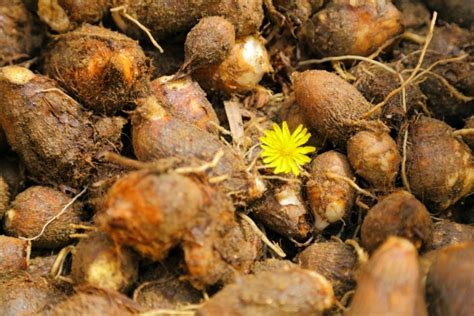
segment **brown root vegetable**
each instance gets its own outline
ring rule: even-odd
[[[432,242],[428,246],[426,250],[436,250],[448,246],[463,242],[474,242],[474,226],[456,223],[449,221],[445,220],[435,223],[433,226],[433,233]]]
[[[245,171],[246,167],[242,157],[232,151],[213,135],[193,125],[170,116],[159,102],[153,96],[139,101],[139,106],[132,118],[132,137],[134,152],[139,160],[146,161],[170,157],[182,157],[191,161],[198,159],[201,164],[211,162],[219,151],[223,153],[216,165],[208,170],[208,176],[213,177],[228,176],[227,180],[219,183],[219,187],[228,192],[247,193],[247,198],[251,199],[259,197],[264,192],[263,182]]]
[[[0,299],[2,310],[2,315],[28,316],[31,315],[44,315],[50,312],[52,306],[64,300],[66,296],[65,291],[52,283],[52,281],[44,277],[31,275],[22,271],[17,273],[3,274],[0,278]]]
[[[263,246],[260,238],[252,229],[248,223],[242,220],[236,221],[234,217],[232,204],[221,197],[222,203],[216,203],[194,220],[193,226],[185,237],[182,246],[184,251],[186,266],[189,274],[187,278],[195,288],[202,289],[209,285],[234,283],[239,276],[251,272],[256,261],[262,256]],[[217,202],[220,196],[215,196]]]
[[[212,123],[219,125],[216,113],[211,104],[206,97],[206,93],[202,89],[197,82],[193,81],[190,77],[184,77],[174,81],[172,77],[164,76],[152,81],[151,85],[152,93],[171,115],[181,120],[192,124],[204,130],[212,131]]]
[[[118,292],[90,287],[79,288],[75,294],[53,307],[50,313],[51,316],[69,316],[73,315],[82,316],[111,316],[122,315],[127,316],[136,315],[143,310],[141,306],[124,295]]]
[[[334,151],[328,151],[316,157],[311,164],[310,178],[306,185],[307,191],[308,201],[315,218],[315,226],[318,230],[322,230],[331,224],[345,219],[349,216],[355,199],[355,190],[351,187],[349,183],[338,177],[342,177],[350,179],[354,176],[352,172],[347,157]]]
[[[374,187],[378,189],[385,190],[394,186],[395,180],[397,176],[401,161],[401,157],[396,142],[392,139],[388,133],[378,133],[367,131],[361,131],[350,138],[347,143],[347,153],[348,159],[357,174],[369,182]]]
[[[164,309],[173,310],[177,309],[181,306],[192,304],[198,304],[202,298],[201,292],[191,286],[189,282],[181,279],[179,275],[169,272],[165,272],[152,280],[144,282],[136,288],[133,294],[133,299],[143,307],[149,309]]]
[[[0,66],[11,64],[19,60],[26,59],[41,45],[42,37],[40,34],[41,28],[37,24],[32,14],[27,9],[21,0],[2,0],[0,3]]]
[[[331,283],[336,297],[341,298],[347,292],[355,288],[355,277],[356,271],[359,265],[357,255],[352,247],[344,243],[333,241],[328,242],[314,243],[302,251],[297,258],[297,262],[301,267],[318,273],[324,277]]]
[[[472,263],[474,259],[474,243],[470,242],[450,246],[439,250],[430,268],[426,282],[426,291],[429,311],[430,315],[441,316],[458,316],[471,315],[474,310],[474,302],[472,299],[472,293],[474,290],[474,272],[472,269]]]
[[[432,211],[439,211],[444,210],[455,203],[461,198],[473,192],[474,186],[474,163],[471,151],[461,140],[453,135],[453,129],[444,122],[429,117],[419,117],[410,124],[408,131],[408,138],[406,156],[408,181],[413,194],[419,198]]]
[[[55,79],[67,90],[81,101],[83,105],[99,113],[112,113],[132,105],[137,97],[141,96],[147,91],[150,72],[148,63],[143,51],[137,42],[122,34],[98,26],[85,25],[73,31],[57,37],[50,45],[43,57],[43,67],[45,74]]]
[[[402,19],[402,25],[407,29],[415,29],[422,26],[429,25],[430,17],[431,13],[422,2],[421,0],[395,0],[394,3],[401,13]]]
[[[213,315],[273,315],[277,316],[284,315],[323,315],[325,309],[329,309],[335,301],[330,283],[318,273],[296,268],[286,271],[264,272],[243,277],[235,283],[228,285],[215,295],[197,311],[196,316]]]
[[[193,76],[200,84],[206,90],[230,94],[235,93],[245,93],[255,89],[265,73],[271,72],[272,68],[267,51],[262,40],[255,36],[246,36],[248,37],[239,38],[234,45],[223,62],[209,66],[210,67],[200,69],[194,72]]]
[[[372,106],[361,94],[357,89],[335,74],[326,71],[318,70],[311,70],[300,73],[296,73],[293,78],[296,101],[301,109],[302,115],[304,115],[309,128],[315,129],[321,133],[323,137],[335,143],[344,144],[355,130],[355,124]]]
[[[2,218],[7,209],[9,205],[10,198],[10,194],[8,185],[1,175],[0,178],[0,219]]]
[[[76,201],[66,209],[63,214],[53,221],[42,231],[44,226],[55,216],[61,212],[72,201],[69,196],[53,188],[42,186],[33,186],[19,194],[12,203],[10,209],[4,214],[4,228],[7,234],[13,236],[29,238],[37,237],[33,241],[33,247],[52,249],[58,248],[68,244],[72,239],[68,236],[73,233],[74,229],[69,226],[72,224],[77,224],[81,222],[82,203]]]
[[[439,12],[441,18],[449,22],[453,22],[468,28],[474,24],[474,3],[469,0],[424,0],[425,4],[431,9]]]
[[[37,0],[37,8],[39,17],[55,32],[63,33],[71,30],[84,23],[99,23],[107,13],[109,6],[109,0],[98,0],[100,1],[90,0]]]
[[[197,182],[181,175],[172,174],[158,175],[145,171],[137,171],[124,176],[115,183],[108,192],[105,203],[105,208],[98,216],[97,220],[102,230],[109,234],[118,245],[127,245],[132,247],[141,254],[156,260],[164,259],[169,249],[177,245],[192,223],[195,216],[208,202],[205,193]]]
[[[187,0],[177,3],[172,0],[162,0],[149,2],[143,1],[119,0],[113,0],[111,4],[115,7],[126,7],[126,12],[130,17],[149,29],[152,35],[156,39],[161,39],[177,33],[184,32],[192,28],[201,17],[210,16],[221,16],[225,18],[234,25],[237,36],[243,36],[253,34],[257,32],[263,20],[263,7],[262,0],[226,0],[222,1],[210,0],[203,0],[199,1]],[[121,10],[116,10],[112,15],[117,26],[127,34],[137,38],[142,38],[145,36],[143,31],[137,25],[126,18]]]
[[[76,187],[86,184],[94,169],[91,162],[97,153],[105,148],[121,149],[120,135],[124,120],[120,118],[92,119],[89,113],[85,112],[77,102],[60,90],[56,82],[44,76],[36,75],[25,67],[9,66],[0,69],[0,93],[4,96],[0,101],[0,123],[12,148],[18,155],[32,176],[39,182],[54,184],[64,184]],[[109,122],[107,131],[92,128],[104,119]]]
[[[311,230],[311,226],[309,222],[309,215],[302,197],[300,184],[284,184],[267,193],[261,200],[256,203],[252,209],[254,216],[268,228],[286,237],[301,240],[305,238]]]
[[[192,70],[204,67],[213,64],[222,62],[235,44],[235,31],[234,27],[230,22],[223,18],[218,16],[214,16],[210,17],[203,17],[191,30],[187,35],[184,46],[185,58],[184,68],[188,68]]]
[[[391,236],[396,236],[405,238],[411,241],[417,249],[424,245],[428,245],[432,238],[433,224],[429,213],[425,206],[412,195],[408,192],[400,190],[387,195],[368,211],[361,228],[361,236],[362,244],[368,251],[372,252]]]
[[[350,70],[352,74],[357,78],[353,84],[362,94],[368,100],[374,104],[378,104],[383,101],[390,93],[401,86],[400,77],[395,73],[390,72],[380,66],[365,62],[361,62]],[[399,129],[407,116],[411,113],[413,109],[425,104],[425,98],[418,85],[410,84],[405,89],[405,101],[404,103],[402,91],[392,97],[382,108],[380,119],[389,126]],[[387,66],[395,66],[391,64]]]
[[[401,14],[391,2],[386,0],[378,1],[354,1],[346,0],[344,1],[332,1],[320,11],[315,14],[302,28],[302,37],[305,41],[309,49],[315,54],[320,57],[347,55],[358,55],[367,56],[374,52],[381,46],[394,37],[403,32],[402,19]]]
[[[28,260],[30,253],[30,248],[27,241],[16,238],[0,235],[0,270],[3,274],[11,271],[22,270],[26,270],[28,266]]]
[[[85,239],[81,239],[74,249],[71,268],[71,276],[74,282],[79,285],[90,285],[94,287],[112,290],[126,290],[136,280],[138,272],[138,265],[133,253],[129,249],[118,247],[104,234],[100,233],[96,233]]]
[[[471,151],[474,150],[474,133],[473,133],[463,136],[463,141],[470,147]],[[464,129],[474,129],[474,116],[470,116],[465,122]]]
[[[376,251],[364,267],[358,280],[358,284],[349,311],[344,315],[365,315],[369,316],[376,315],[405,315],[418,316],[427,315],[427,313],[421,281],[421,273],[416,249],[410,242],[404,239],[395,237],[391,237]]]

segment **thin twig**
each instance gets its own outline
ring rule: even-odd
[[[244,220],[251,226],[254,231],[268,247],[274,251],[278,256],[282,258],[286,257],[286,253],[276,244],[269,240],[267,236],[260,230],[256,224],[251,218],[246,215],[242,213],[238,213],[240,217]]]
[[[408,192],[412,192],[410,186],[406,172],[407,149],[408,135],[408,129],[406,129],[404,135],[402,149],[402,154],[401,171],[401,175],[403,184],[405,188]]]
[[[331,61],[355,60],[359,60],[368,62],[381,67],[382,68],[390,72],[391,73],[397,73],[397,71],[390,67],[382,63],[372,59],[370,59],[366,57],[355,55],[344,55],[342,56],[338,56],[328,57],[320,59],[312,59],[303,61],[298,64],[300,66],[308,65],[313,64],[319,64]]]
[[[368,191],[359,187],[353,180],[347,177],[331,172],[326,172],[326,176],[330,178],[342,180],[346,182],[358,192],[364,195],[372,198],[376,200],[377,200],[377,197]]]
[[[57,278],[61,275],[63,268],[64,263],[68,255],[73,251],[75,247],[71,245],[70,245],[61,249],[61,250],[58,254],[54,262],[50,271],[50,276],[56,279]]]
[[[66,204],[59,213],[58,213],[45,223],[40,232],[40,233],[33,237],[28,238],[22,237],[18,237],[23,240],[33,241],[41,237],[44,233],[47,227],[54,221],[64,214],[67,209],[80,197],[86,192],[88,187],[86,186],[81,192],[71,199],[71,201]]]
[[[347,244],[353,247],[358,257],[359,266],[360,265],[362,265],[368,262],[369,257],[367,253],[359,244],[356,240],[352,239],[347,239],[346,241],[345,239],[345,244]]]
[[[217,151],[213,158],[214,159],[210,162],[197,167],[186,167],[176,168],[175,172],[180,174],[197,173],[201,173],[206,171],[209,169],[213,168],[219,163],[220,159],[224,156],[224,151],[222,150],[218,150],[220,151]]]
[[[463,128],[465,129],[460,129],[453,132],[453,136],[462,136],[473,135],[474,133],[474,128]]]
[[[154,46],[158,49],[160,53],[164,53],[163,49],[154,38],[151,33],[149,29],[127,13],[126,10],[126,6],[118,6],[120,7],[111,8],[110,11],[113,12],[117,12],[121,11],[120,13],[126,18],[136,25],[137,26],[143,31],[145,32]]]

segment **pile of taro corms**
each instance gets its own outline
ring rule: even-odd
[[[165,0],[143,1],[119,0],[77,1],[55,0],[0,0],[0,315],[417,315],[474,315],[474,64],[474,0]]]

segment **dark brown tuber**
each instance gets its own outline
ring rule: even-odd
[[[88,285],[109,290],[127,290],[136,279],[138,272],[138,265],[133,252],[126,248],[116,246],[104,233],[95,233],[87,238],[81,239],[74,249],[72,258],[71,275],[72,280],[78,285]]]
[[[273,315],[277,316],[304,315],[323,315],[324,311],[332,306],[334,299],[332,288],[329,282],[319,274],[306,270],[297,268],[286,271],[264,272],[253,275],[246,276],[225,287],[201,307],[197,312],[196,316],[213,315]]]
[[[341,298],[347,292],[355,288],[355,281],[356,271],[359,267],[357,255],[352,246],[336,241],[330,241],[328,242],[318,242],[311,245],[302,251],[297,258],[297,262],[302,268],[310,270],[320,274],[326,278],[332,285],[336,297]]]
[[[86,184],[94,169],[91,162],[100,150],[116,150],[121,148],[120,136],[125,120],[121,118],[102,118],[92,117],[75,101],[61,90],[55,81],[44,76],[36,75],[26,68],[15,66],[8,66],[0,69],[0,94],[4,95],[0,100],[0,123],[13,150],[17,153],[32,177],[39,182],[53,184],[63,184],[75,187],[80,187]],[[107,127],[99,129],[92,125]]]
[[[344,314],[348,316],[365,315],[370,316],[387,315],[427,316],[427,313],[421,281],[421,273],[418,261],[418,257],[416,249],[410,242],[405,239],[396,237],[391,237],[376,251],[364,267],[358,280],[358,284],[348,312]]]
[[[349,161],[357,174],[369,182],[375,189],[385,190],[394,186],[400,165],[401,159],[396,142],[392,139],[388,133],[381,132],[361,131],[350,138],[347,143],[347,154]]]
[[[353,174],[347,158],[343,155],[334,151],[328,151],[316,157],[311,164],[310,178],[306,185],[307,191],[308,201],[315,218],[315,226],[318,230],[322,230],[331,224],[343,220],[347,219],[351,212],[355,197],[355,191],[345,179],[353,179]]]
[[[309,215],[301,194],[301,188],[299,184],[293,184],[292,183],[282,185],[267,193],[262,199],[257,202],[252,209],[252,214],[268,228],[286,237],[301,240],[305,238],[311,230],[311,226],[309,222]]]
[[[432,264],[429,271],[426,282],[426,293],[430,315],[439,316],[464,316],[471,315],[474,310],[474,302],[471,298],[474,290],[474,272],[472,269],[472,263],[474,259],[474,243],[470,242],[468,243],[462,243],[444,248],[438,251]]]
[[[69,225],[80,223],[80,218],[82,210],[82,203],[76,201],[66,209],[63,214],[53,221],[42,231],[47,222],[58,214],[71,202],[71,198],[67,195],[53,188],[42,186],[33,186],[17,195],[10,208],[4,215],[4,228],[7,234],[12,236],[28,238],[34,238],[33,243],[33,247],[53,249],[61,247],[67,244],[71,241],[70,234],[74,233],[74,229]]]
[[[43,67],[45,74],[58,81],[63,87],[80,100],[82,104],[98,113],[112,113],[132,105],[137,97],[142,96],[147,91],[150,72],[148,63],[142,48],[133,40],[122,34],[99,26],[85,25],[73,31],[57,37],[49,46],[43,58]]]
[[[461,224],[445,220],[438,222],[433,225],[433,233],[432,242],[428,245],[427,250],[435,250],[444,248],[444,247],[464,242],[474,242],[474,226],[470,225]]]
[[[343,1],[332,1],[320,11],[313,15],[311,19],[307,21],[302,30],[302,36],[310,50],[319,57],[350,55],[357,55],[368,56],[394,37],[403,32],[402,19],[401,14],[391,2],[387,0],[377,1],[373,0],[367,1],[361,1],[345,0]]]
[[[23,271],[14,273],[3,273],[0,277],[0,293],[1,311],[2,315],[28,316],[31,315],[44,315],[48,313],[54,305],[64,300],[66,296],[65,290],[57,286],[49,279],[41,276],[31,275]]]
[[[424,205],[408,192],[404,191],[398,191],[388,195],[383,198],[374,206],[369,210],[363,222],[361,229],[361,236],[362,244],[368,251],[372,252],[386,240],[389,236],[397,236],[405,238],[411,241],[417,249],[424,245],[428,245],[431,241],[433,228],[432,220],[428,211]]]
[[[188,32],[184,46],[185,56],[184,68],[192,70],[208,66],[213,64],[222,62],[235,44],[235,31],[234,26],[224,18],[217,16],[203,18]]]
[[[293,76],[294,87],[296,100],[302,112],[306,119],[306,127],[317,130],[325,138],[337,144],[344,144],[351,135],[355,132],[358,125],[358,120],[361,120],[363,115],[370,110],[372,106],[362,95],[357,89],[335,74],[326,71],[318,70],[311,70],[300,73],[295,73]]]
[[[409,184],[413,194],[426,204],[431,212],[444,210],[455,203],[461,198],[473,192],[474,188],[474,161],[469,147],[453,134],[454,129],[445,123],[436,119],[425,117],[418,117],[409,125],[406,157],[407,161],[407,175]]]

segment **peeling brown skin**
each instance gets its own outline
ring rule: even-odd
[[[424,3],[432,10],[439,12],[440,18],[448,22],[453,22],[465,27],[468,28],[474,25],[474,3],[469,0],[424,0]]]
[[[307,191],[308,201],[315,218],[315,226],[318,230],[322,230],[332,223],[342,220],[348,217],[351,211],[355,197],[355,190],[344,180],[330,178],[326,173],[329,172],[352,179],[354,176],[346,156],[334,151],[329,151],[315,157],[311,164],[310,178],[306,185]]]
[[[38,0],[37,3],[39,17],[55,32],[63,33],[73,29],[84,23],[90,23],[94,24],[100,22],[107,14],[109,7],[109,0],[48,0]]]
[[[391,237],[376,251],[364,267],[358,280],[358,284],[349,309],[344,315],[350,316],[361,315],[373,316],[380,315],[396,315],[419,316],[427,316],[427,311],[421,281],[421,273],[418,261],[417,251],[411,243],[403,238]]]
[[[46,222],[60,212],[71,200],[69,196],[53,188],[42,186],[33,186],[17,195],[10,208],[5,214],[3,227],[8,235],[27,238],[37,236],[41,231]],[[50,249],[56,249],[68,244],[71,240],[69,236],[75,231],[70,227],[70,224],[77,224],[81,221],[80,217],[82,210],[82,202],[74,202],[64,213],[47,227],[41,237],[32,241],[34,247]]]
[[[141,306],[124,295],[118,292],[102,289],[90,287],[83,287],[78,289],[76,293],[65,300],[61,303],[56,305],[49,315],[56,316],[85,315],[96,316],[111,316],[122,315],[126,316],[137,315],[144,310]]]
[[[267,193],[263,198],[256,203],[252,209],[252,214],[262,223],[268,228],[286,237],[301,240],[305,238],[311,230],[311,226],[308,220],[309,216],[305,203],[301,195],[301,186],[293,184],[284,184]]]
[[[97,221],[100,227],[104,231],[119,245],[127,245],[132,247],[141,254],[155,260],[161,260],[166,256],[169,249],[178,244],[198,211],[209,203],[208,198],[196,182],[186,177],[179,175],[157,175],[144,171],[136,171],[129,174],[116,181],[107,194],[104,211],[99,214]]]
[[[307,127],[313,128],[321,133],[323,137],[337,144],[344,144],[355,130],[354,122],[360,119],[372,106],[362,95],[357,89],[335,74],[326,71],[318,70],[311,70],[300,73],[293,74],[293,79],[296,101],[301,109],[301,113],[306,117]]]
[[[9,205],[10,199],[10,194],[8,185],[2,176],[0,176],[0,219],[2,218],[7,209]]]
[[[473,191],[474,183],[474,161],[469,147],[459,138],[452,135],[453,129],[444,122],[429,117],[419,117],[412,121],[409,127],[407,151],[407,175],[411,190],[432,212],[445,210],[460,199]]]
[[[161,39],[177,33],[184,32],[192,28],[198,21],[201,17],[210,16],[222,16],[234,25],[238,37],[252,34],[257,32],[261,25],[263,20],[263,5],[262,0],[188,0],[177,2],[173,0],[145,1],[119,0],[112,0],[112,7],[116,7],[126,5],[128,14],[145,26],[149,28],[155,39]],[[119,11],[112,14],[115,22],[120,29],[134,38],[145,38],[146,35],[131,22],[121,16]]]
[[[170,77],[161,77],[151,82],[151,92],[156,98],[165,108],[169,114],[183,121],[190,123],[206,131],[212,131],[213,129],[211,122],[219,125],[216,113],[212,105],[206,97],[206,93],[202,89],[199,84],[189,77],[185,77],[177,80],[170,80]]]
[[[433,226],[433,233],[432,242],[428,246],[426,250],[435,250],[444,248],[444,247],[464,242],[474,242],[474,226],[470,225],[461,224],[445,220],[435,223]]]
[[[87,284],[96,287],[115,291],[125,290],[130,287],[137,278],[138,270],[138,263],[133,252],[126,248],[117,247],[104,233],[96,233],[85,239],[81,239],[74,249],[71,268],[71,277],[76,285]]]
[[[45,74],[56,80],[68,91],[79,99],[84,106],[100,114],[106,113],[110,114],[127,107],[131,108],[136,98],[145,94],[148,88],[150,71],[147,59],[143,51],[137,42],[122,34],[105,28],[86,24],[71,32],[58,36],[48,47],[43,57],[43,69]]]
[[[367,131],[361,131],[350,138],[347,144],[347,154],[349,161],[357,174],[369,182],[375,188],[385,191],[394,186],[394,183],[397,176],[401,161],[401,157],[396,142],[392,139],[388,133],[378,133]]]
[[[433,263],[430,268],[427,278],[426,291],[430,315],[439,316],[458,316],[471,315],[474,308],[474,302],[472,299],[472,293],[474,290],[474,272],[472,269],[472,263],[474,259],[474,242],[466,242],[447,247],[438,251]]]
[[[368,211],[361,228],[361,238],[362,244],[367,250],[371,252],[375,250],[390,236],[397,236],[405,238],[411,241],[417,249],[430,243],[432,238],[433,226],[431,218],[429,213],[425,206],[412,195],[406,191],[401,190],[387,195]]]
[[[323,312],[331,306],[334,300],[332,288],[328,281],[321,276],[311,271],[296,268],[287,271],[269,272],[262,272],[258,274],[243,277],[232,284],[228,285],[215,295],[197,311],[196,316],[213,315],[273,315],[278,316],[289,315],[323,315]]]
[[[0,66],[8,65],[20,60],[26,59],[41,45],[42,39],[41,33],[42,29],[32,15],[20,0],[0,0]]]
[[[361,92],[363,96],[373,104],[377,104],[383,101],[387,95],[400,86],[400,79],[397,74],[391,73],[377,65],[361,62],[350,70],[353,75],[357,78],[353,85]],[[397,94],[393,97],[383,106],[380,118],[386,124],[398,130],[405,119],[414,108],[425,103],[424,97],[418,85],[410,84],[405,88],[406,108],[406,113],[403,105],[401,92]]]
[[[26,270],[28,266],[28,261],[27,257],[29,256],[28,246],[28,242],[17,238],[0,235],[0,270],[3,273],[19,270]]]
[[[310,270],[320,274],[326,278],[332,285],[336,297],[341,298],[347,292],[354,289],[356,284],[355,280],[356,272],[358,265],[358,259],[352,247],[340,242],[330,241],[328,242],[314,243],[302,251],[297,258],[297,262],[302,268]]]
[[[0,278],[0,302],[2,302],[2,315],[26,316],[31,315],[41,315],[50,312],[52,306],[64,300],[66,296],[65,290],[54,285],[50,279],[39,276],[30,275],[22,270],[14,273],[3,274]]]
[[[223,190],[227,192],[236,191],[247,192],[250,188],[250,182],[249,177],[245,172],[246,167],[242,158],[227,147],[213,135],[204,131],[193,125],[177,119],[165,112],[164,108],[154,97],[138,100],[139,106],[132,118],[132,137],[134,152],[138,159],[142,161],[149,161],[161,158],[176,157],[181,157],[191,159],[197,159],[204,162],[211,162],[218,151],[222,150],[224,155],[215,167],[210,169],[208,173],[210,177],[226,175],[227,174],[230,178],[218,184]]]
[[[2,114],[0,122],[11,148],[16,152],[32,176],[36,181],[55,185],[64,184],[74,187],[81,187],[86,184],[94,169],[91,163],[98,152],[102,150],[121,149],[120,136],[122,127],[126,121],[119,118],[111,118],[100,119],[91,117],[90,113],[84,111],[80,105],[61,90],[56,82],[44,76],[36,75],[25,68],[13,66],[0,68],[0,93],[4,96],[0,101],[0,110]],[[97,129],[99,122],[109,121],[109,129],[104,133],[103,129]]]
[[[184,46],[185,54],[185,68],[195,69],[222,62],[235,44],[235,31],[234,27],[230,22],[223,18],[218,16],[213,16],[209,17],[204,17],[188,32]]]
[[[374,52],[386,42],[399,34],[403,32],[402,19],[401,14],[390,1],[362,1],[352,4],[353,1],[335,1],[330,3],[322,10],[316,13],[303,27],[301,36],[304,40],[311,51],[319,57],[350,55],[356,55],[367,56]]]

